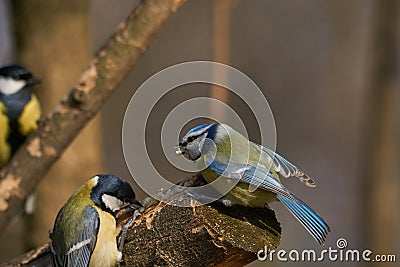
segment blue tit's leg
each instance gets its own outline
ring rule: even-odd
[[[133,225],[136,218],[140,215],[140,211],[136,209],[133,215],[123,227],[122,230],[120,237],[119,246],[118,248],[119,252],[118,261],[121,261],[122,259],[122,253],[124,245],[126,235],[129,228]]]
[[[246,218],[248,217],[243,217],[243,221],[250,225],[251,225],[250,221]]]
[[[209,197],[205,195],[199,194],[195,192],[191,191],[192,192],[186,192],[187,195],[201,203],[211,203],[217,201],[223,204],[223,205],[227,207],[231,207],[235,205],[235,203],[224,196],[220,198],[217,200],[214,199],[216,198]]]
[[[214,202],[215,200],[215,199],[202,194],[197,193],[192,191],[185,191],[185,194],[190,197],[201,203],[207,203]]]
[[[203,177],[199,173],[189,179],[186,179],[177,183],[166,189],[160,189],[157,193],[156,199],[168,204],[173,205],[182,206],[180,205],[190,206],[190,199],[188,199],[188,193],[187,195],[188,188],[193,188],[202,186],[206,184],[206,182]],[[190,196],[191,199],[196,197]],[[153,199],[149,199],[148,202],[149,202]]]
[[[223,197],[219,199],[218,202],[220,202],[227,207],[231,207],[235,205],[236,203],[233,201],[225,197]]]

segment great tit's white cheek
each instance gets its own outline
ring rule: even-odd
[[[104,194],[102,196],[102,200],[106,207],[109,209],[114,212],[119,210],[125,205],[123,201],[122,201],[116,197],[110,195]]]
[[[22,80],[15,80],[11,78],[5,77],[0,77],[0,91],[1,93],[6,95],[13,94],[17,92],[21,89],[26,85],[26,81]]]

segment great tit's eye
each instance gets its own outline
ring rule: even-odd
[[[11,77],[15,80],[27,80],[33,76],[29,73],[25,73],[27,74],[16,74]]]

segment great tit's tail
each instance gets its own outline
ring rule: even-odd
[[[301,200],[292,194],[294,199],[287,198],[286,196],[281,195],[277,195],[277,197],[289,210],[302,224],[307,230],[316,240],[320,245],[323,245],[330,229],[326,222],[314,211],[306,204]]]

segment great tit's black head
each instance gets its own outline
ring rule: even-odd
[[[108,174],[100,174],[93,177],[95,181],[95,185],[92,189],[90,196],[93,202],[102,209],[114,215],[123,208],[130,206],[133,208],[137,209],[141,207],[141,204],[136,200],[134,191],[133,190],[128,182],[116,176]]]
[[[30,71],[23,67],[18,65],[10,65],[0,68],[0,92],[7,95],[12,94],[17,92],[26,86],[34,85],[40,83],[40,80],[34,77]]]
[[[206,138],[207,138],[215,142],[219,139],[219,132],[220,124],[206,124],[200,125],[188,131],[181,141],[178,146],[177,154],[183,155],[190,160],[195,161],[200,158],[204,150],[203,146]]]

